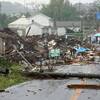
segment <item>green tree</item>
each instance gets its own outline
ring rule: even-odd
[[[43,5],[43,7],[41,11],[43,13],[55,19],[56,20],[74,20],[78,19],[78,13],[74,7],[69,3],[71,2],[64,2],[64,0],[51,0],[50,4],[46,5]]]
[[[7,16],[4,14],[0,14],[0,27],[3,27],[1,28],[6,27],[7,27],[7,23],[6,25],[7,20]]]
[[[16,16],[10,17],[12,16],[8,16],[5,14],[0,14],[0,28],[4,28],[8,27],[8,24],[16,20],[18,18]]]
[[[21,12],[20,17],[24,15],[27,17],[30,17],[31,15],[31,13],[29,12],[25,12],[27,13],[22,13]]]

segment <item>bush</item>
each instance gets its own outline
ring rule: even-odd
[[[2,57],[0,57],[0,67],[3,67],[10,68],[12,65],[8,60]]]

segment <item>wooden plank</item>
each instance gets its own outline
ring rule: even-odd
[[[80,89],[97,89],[95,90],[100,89],[100,85],[94,84],[71,84],[66,86],[69,88],[76,89],[76,88],[78,89],[82,88]]]

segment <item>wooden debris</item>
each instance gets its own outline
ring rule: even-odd
[[[78,88],[79,90],[79,88],[86,89],[97,89],[95,90],[100,89],[100,85],[94,84],[71,84],[66,86],[69,88],[74,89]]]

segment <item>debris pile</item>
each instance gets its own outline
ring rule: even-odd
[[[85,42],[80,39],[74,38],[70,38],[66,39],[66,38],[55,35],[51,35],[43,36],[44,35],[38,36],[27,36],[21,37],[16,33],[7,28],[6,29],[0,30],[0,38],[4,39],[5,45],[5,53],[1,55],[3,55],[12,62],[22,63],[24,59],[24,61],[29,64],[27,65],[29,66],[39,66],[41,70],[42,65],[43,66],[48,66],[48,69],[52,69],[51,65],[56,65],[57,63],[64,64],[70,64],[82,62],[90,63],[91,61],[95,61],[95,57],[99,57],[99,62],[100,60],[100,46],[98,46],[91,44]],[[18,49],[15,49],[16,48]]]

